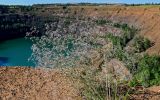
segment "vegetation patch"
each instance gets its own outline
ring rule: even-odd
[[[153,45],[153,43],[148,39],[144,38],[140,36],[138,38],[137,36],[134,40],[134,47],[136,48],[136,52],[144,52],[145,51]]]
[[[160,56],[154,56],[144,55],[144,57],[142,57],[138,63],[137,73],[136,71],[134,78],[131,82],[131,86],[140,85],[147,87],[155,85],[160,85]]]
[[[159,69],[160,61],[160,57],[156,56],[151,56],[143,54],[148,48],[152,46],[152,42],[145,38],[141,37],[136,34],[138,30],[126,24],[114,23],[108,21],[103,19],[97,20],[96,19],[96,23],[91,20],[78,20],[74,21],[66,18],[58,23],[58,25],[61,26],[54,30],[52,30],[52,26],[48,30],[42,38],[36,39],[35,43],[32,47],[33,52],[32,59],[36,61],[39,66],[48,66],[49,68],[62,67],[73,67],[73,69],[78,69],[78,72],[74,70],[70,73],[71,78],[75,79],[79,81],[80,95],[86,99],[103,100],[108,99],[128,99],[133,92],[131,87],[140,86],[144,86],[146,87],[160,84],[160,67]],[[122,62],[125,67],[126,67],[132,75],[132,80],[128,80],[120,81],[115,74],[108,72],[104,74],[103,72],[105,67],[108,68],[107,63],[113,59],[117,59],[117,61]],[[105,36],[101,36],[95,37],[92,33],[95,29],[95,25],[105,26],[106,25],[110,25],[120,29],[124,32],[118,36],[111,33],[106,33]],[[111,44],[110,49],[108,46],[107,50],[103,50],[105,45],[100,45],[95,41],[100,38]],[[129,51],[125,49],[129,46],[133,48]],[[94,50],[94,53],[89,53]],[[81,66],[77,68],[74,66]],[[117,70],[117,72],[123,72],[118,70]],[[116,65],[121,66],[122,65]]]

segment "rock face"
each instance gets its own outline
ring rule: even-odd
[[[147,7],[143,6],[138,6],[140,7],[134,6],[113,6],[95,7],[94,6],[89,8],[89,7],[84,10],[84,15],[92,17],[101,17],[106,18],[113,21],[118,22],[126,23],[132,25],[137,28],[141,30],[138,32],[143,36],[147,37],[149,39],[154,42],[155,42],[155,45],[148,50],[147,51],[148,53],[153,54],[160,54],[160,26],[158,22],[160,22],[160,10],[158,6]],[[80,7],[72,7],[75,8],[80,9]],[[98,10],[95,10],[96,9]]]
[[[71,80],[63,74],[62,76],[61,71],[55,70],[50,70],[38,69],[19,67],[11,67],[13,68],[7,67],[0,67],[0,100],[8,100],[12,99],[13,100],[79,100],[78,93],[73,87],[73,81]]]
[[[26,36],[26,32],[32,32],[34,36],[40,36],[43,32],[44,34],[45,28],[45,23],[49,23],[51,21],[53,22],[58,20],[54,16],[48,15],[50,16],[46,16],[40,13],[40,12],[42,12],[35,8],[36,11],[34,11],[34,9],[32,7],[28,6],[25,7],[21,6],[9,7],[11,6],[1,6],[0,4],[0,41],[2,41],[10,39],[18,38]],[[38,32],[33,33],[32,30],[33,27],[36,27],[37,31]]]
[[[112,75],[116,80],[123,81],[131,80],[132,78],[132,76],[128,69],[126,68],[122,62],[116,59],[112,59],[111,61],[107,63],[103,69],[102,70],[104,71],[102,71],[104,75],[111,74],[112,74]]]
[[[47,19],[42,16],[41,17],[33,15],[27,14],[16,14],[12,13],[14,14],[4,14],[0,15],[0,41],[2,41],[10,39],[18,38],[26,36],[27,31],[28,32],[32,32],[32,37],[33,36],[39,36],[44,32],[45,28],[45,21],[46,23],[48,19]],[[35,27],[35,25],[37,29],[36,30],[40,32],[33,32],[34,30],[31,28]]]
[[[0,23],[0,41],[1,41],[14,38],[24,37],[26,32],[29,31],[30,31],[31,25],[31,19],[32,19],[31,17],[27,15],[11,14],[4,14],[0,15],[0,20],[1,18]]]
[[[145,7],[141,6],[140,7],[134,6],[101,6],[92,6],[88,7],[78,6],[73,6],[67,7],[64,11],[63,7],[57,7],[49,5],[51,6],[47,7],[49,6],[42,6],[38,7],[34,6],[30,7],[22,7],[12,8],[0,6],[0,11],[1,15],[0,16],[6,16],[5,18],[9,18],[11,22],[12,23],[13,23],[12,20],[18,20],[16,19],[11,17],[7,17],[5,14],[9,14],[7,15],[9,16],[13,14],[18,14],[19,16],[23,16],[26,14],[30,15],[39,16],[37,19],[38,24],[35,25],[37,25],[41,23],[42,22],[49,22],[53,20],[54,18],[52,20],[52,15],[56,14],[57,15],[61,15],[65,16],[68,15],[72,16],[76,15],[89,17],[96,18],[100,17],[101,18],[105,18],[111,20],[115,22],[120,22],[129,24],[140,29],[140,34],[148,38],[154,42],[155,42],[155,45],[148,50],[146,51],[149,52],[151,54],[159,54],[160,48],[159,49],[160,44],[159,39],[160,41],[160,25],[156,22],[160,22],[160,13],[159,15],[160,10],[158,6],[149,7]],[[1,31],[0,30],[0,34],[2,38],[2,34],[7,36],[12,35],[7,33],[9,32],[4,33]],[[20,33],[18,33],[15,32],[16,34],[13,35],[20,35]],[[32,18],[30,19],[35,20],[35,18]],[[47,20],[44,20],[44,18],[47,18]],[[1,28],[1,29],[5,29],[1,26]],[[115,30],[116,33],[119,30]],[[8,25],[6,25],[4,26],[8,27]],[[42,20],[40,17],[42,17],[43,16]],[[25,22],[25,21],[21,21],[24,22],[23,25]],[[28,19],[26,20],[31,20],[29,19]]]

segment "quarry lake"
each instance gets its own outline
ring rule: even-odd
[[[17,39],[9,40],[2,42],[0,42],[0,66],[34,66],[34,63],[30,61],[28,61],[28,59],[31,55],[32,51],[31,52],[32,41],[29,40],[24,38],[21,38]]]

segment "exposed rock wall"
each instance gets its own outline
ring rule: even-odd
[[[1,18],[0,23],[0,41],[1,41],[14,38],[23,37],[24,37],[26,32],[30,30],[31,26],[31,19],[32,19],[31,17],[27,15],[11,14],[4,14],[0,15],[0,20]]]
[[[62,16],[67,15],[74,16],[72,15],[85,16],[94,18],[98,17],[107,18],[111,20],[120,22],[127,23],[134,26],[135,27],[136,27],[141,30],[140,31],[139,33],[144,36],[155,42],[155,45],[146,51],[149,52],[151,54],[160,54],[160,23],[159,25],[160,19],[160,7],[156,6],[74,6],[66,7],[64,10],[63,6],[59,7],[53,6],[46,7],[48,6],[40,7],[33,7],[35,6],[32,7],[24,8],[28,10],[27,11],[21,8],[21,9],[14,8],[10,9],[4,8],[7,9],[3,11],[3,13],[2,12],[2,8],[0,8],[1,13],[0,16],[0,17],[5,15],[4,14],[9,14],[8,16],[10,16],[9,19],[10,20],[18,20],[11,15],[8,13],[12,12],[12,14],[19,14],[22,24],[28,23],[30,23],[25,26],[25,24],[23,28],[19,27],[10,33],[11,31],[6,30],[0,31],[0,40],[5,38],[4,37],[2,38],[3,34],[6,37],[10,37],[10,35],[14,35],[21,36],[23,32],[23,37],[25,32],[24,29],[28,31],[28,27],[39,25],[39,29],[42,30],[44,23],[54,20],[53,15],[57,15]],[[23,18],[26,17],[24,14],[39,16],[37,19],[37,17],[33,17]],[[14,23],[11,24],[12,26],[16,23],[12,24]],[[6,16],[5,18],[8,18],[7,15]],[[21,29],[21,30],[18,29],[22,28]]]
[[[80,11],[80,9],[84,8],[85,10],[83,11],[84,15],[86,15],[92,17],[100,17],[107,18],[110,20],[124,23],[128,23],[128,24],[132,25],[137,28],[140,29],[139,33],[143,36],[148,38],[152,41],[155,42],[155,45],[146,51],[149,52],[151,54],[160,54],[160,19],[160,7],[153,6],[149,7],[145,6],[127,6],[129,7],[123,6],[103,6],[101,7],[72,7],[72,9],[74,9],[78,11]]]

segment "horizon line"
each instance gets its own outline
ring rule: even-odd
[[[12,6],[22,6],[20,5],[24,6],[28,6],[39,5],[49,5],[62,4],[62,5],[69,4],[84,4],[82,3],[87,4],[106,4],[110,5],[119,4],[130,5],[134,4],[143,5],[148,5],[146,4],[150,5],[154,5],[159,4],[160,6],[160,3],[156,3],[152,2],[148,3],[149,2],[145,3],[104,3],[106,2],[102,3],[98,3],[94,2],[96,3],[88,2],[73,2],[75,3],[71,2],[73,3],[70,2],[66,3],[42,3],[28,4],[0,4],[0,5],[4,5],[8,6],[6,5],[10,6],[14,5]]]

